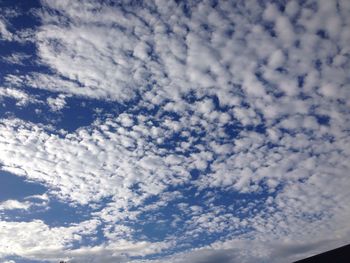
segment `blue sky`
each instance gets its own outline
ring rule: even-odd
[[[52,0],[8,1],[0,0],[0,262],[8,263],[51,262],[88,262],[177,263],[290,262],[349,243],[350,229],[350,181],[349,176],[350,136],[350,82],[348,73],[350,68],[350,4],[347,0],[291,1],[89,1]]]

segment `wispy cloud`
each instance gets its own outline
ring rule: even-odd
[[[0,237],[0,257],[14,254],[26,258],[57,261],[60,255],[75,262],[177,262],[287,262],[349,242],[350,198],[349,161],[349,40],[349,5],[347,1],[289,1],[286,5],[253,1],[236,2],[224,1],[215,2],[201,1],[177,2],[169,1],[126,1],[122,3],[98,3],[94,1],[60,1],[46,0],[41,2],[44,8],[36,12],[42,23],[34,33],[38,64],[48,67],[48,71],[32,70],[23,75],[7,74],[5,87],[0,89],[0,96],[15,98],[21,107],[32,101],[28,88],[47,91],[49,95],[44,101],[53,112],[70,106],[67,98],[96,99],[122,105],[120,112],[96,117],[92,124],[70,132],[60,132],[44,125],[16,118],[0,120],[0,161],[2,169],[46,185],[49,196],[76,207],[85,207],[90,220],[54,228],[40,220],[25,222],[0,221],[5,234]],[[6,207],[29,209],[29,203],[10,200],[0,204]],[[1,37],[10,33],[0,23]],[[103,237],[101,242],[90,237],[97,233]]]
[[[9,31],[5,22],[5,21],[2,20],[0,16],[0,39],[3,40],[7,41],[11,41],[13,37],[13,34]]]

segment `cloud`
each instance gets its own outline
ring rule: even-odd
[[[54,111],[58,111],[64,108],[66,104],[66,99],[65,101],[66,96],[63,94],[59,94],[56,98],[52,98],[52,97],[47,98],[47,103],[53,112]]]
[[[176,4],[171,1],[126,2],[111,5],[92,1],[59,1],[42,0],[43,9],[37,12],[42,24],[34,34],[39,62],[51,69],[45,72],[31,72],[24,75],[10,74],[4,79],[16,88],[6,87],[0,90],[0,96],[15,98],[21,107],[32,101],[24,86],[49,91],[48,105],[54,112],[70,106],[69,97],[89,101],[95,99],[122,104],[120,112],[97,117],[91,125],[69,132],[60,133],[51,127],[15,118],[0,120],[0,161],[2,169],[45,185],[49,196],[78,207],[90,207],[88,214],[91,220],[64,227],[51,227],[41,220],[26,222],[1,222],[9,235],[0,244],[14,244],[14,248],[0,247],[3,256],[14,254],[34,259],[57,260],[59,254],[73,261],[112,262],[253,262],[288,262],[315,252],[349,242],[349,156],[349,80],[348,75],[349,5],[346,1],[339,2],[339,8],[328,1],[289,1],[286,6],[275,3],[260,3],[256,1],[211,3],[203,1]],[[74,247],[78,242],[96,231],[100,225],[104,241]],[[157,227],[151,230],[161,232],[161,224],[167,225],[164,236],[148,234],[153,223]],[[27,204],[12,200],[12,207]],[[51,250],[41,252],[45,241]],[[25,232],[34,235],[25,243]],[[146,259],[145,255],[153,255],[156,259]]]
[[[96,227],[96,223],[92,221],[83,222],[80,226],[71,226],[66,228],[62,227],[50,228],[41,220],[35,220],[28,222],[14,222],[0,221],[2,236],[1,234],[0,256],[14,255],[15,254],[31,258],[35,258],[35,254],[39,254],[44,250],[48,253],[53,251],[57,253],[64,248],[67,243],[80,240],[82,234],[92,233]]]
[[[84,236],[93,234],[100,222],[93,220],[82,222],[78,225],[72,225],[68,227],[49,227],[43,222],[39,220],[29,222],[10,222],[0,221],[1,230],[3,234],[1,237],[0,256],[16,254],[26,258],[37,260],[35,259],[47,260],[51,262],[67,259],[71,262],[82,262],[87,260],[90,262],[101,262],[105,263],[110,262],[126,262],[127,256],[132,256],[143,255],[157,252],[169,246],[164,243],[134,242],[130,242],[126,240],[121,240],[107,245],[91,247],[81,247],[77,249],[71,248],[70,242],[79,242]]]
[[[27,54],[23,53],[15,53],[8,56],[2,58],[2,60],[6,62],[11,64],[24,65],[24,62],[30,58],[31,56]]]
[[[1,202],[0,205],[0,211],[7,210],[19,209],[28,210],[31,206],[32,204],[29,202],[20,202],[16,200],[6,200],[8,201]]]
[[[6,213],[6,210],[22,210],[27,211],[32,210],[36,208],[43,208],[47,209],[48,208],[48,204],[49,198],[47,194],[42,194],[44,195],[34,195],[25,197],[23,201],[15,200],[11,199],[4,201],[0,202],[0,211]]]
[[[108,121],[104,126],[79,130],[74,134],[69,134],[65,139],[46,132],[38,126],[17,120],[2,120],[3,139],[1,148],[5,151],[1,155],[1,160],[7,167],[20,168],[25,171],[29,179],[41,181],[51,187],[59,189],[56,193],[63,198],[67,198],[79,203],[85,204],[93,200],[97,201],[104,197],[116,195],[123,199],[127,196],[134,195],[129,188],[136,184],[140,183],[142,193],[146,196],[159,193],[169,184],[176,184],[187,180],[189,175],[185,168],[178,165],[171,167],[168,159],[164,159],[150,148],[144,138],[139,129],[148,135],[149,131],[144,130],[143,123],[133,126],[132,138],[127,131],[112,120]],[[120,118],[121,123],[125,123],[125,117]],[[91,186],[85,187],[88,180]],[[113,134],[108,129],[114,130]],[[185,160],[179,160],[179,164]],[[178,178],[172,174],[178,174]]]
[[[0,17],[0,39],[3,40],[7,41],[11,41],[13,37],[13,35],[7,28],[5,21]]]
[[[29,94],[25,91],[20,89],[5,87],[0,87],[0,99],[4,97],[6,97],[14,99],[17,101],[16,104],[18,106],[24,106],[28,104],[29,103],[38,103],[38,100],[33,96]]]
[[[48,227],[41,219],[28,222],[16,222],[0,221],[1,230],[3,235],[1,235],[0,256],[16,255],[33,260],[46,260],[52,262],[58,261],[64,259],[70,262],[81,262],[85,261],[94,262],[101,262],[105,263],[110,262],[126,262],[128,256],[139,256],[158,252],[168,247],[170,244],[163,243],[135,242],[119,239],[120,240],[105,245],[74,248],[71,244],[73,242],[79,242],[84,238],[94,235],[97,227],[101,223],[96,220],[83,221],[78,224],[65,227]]]

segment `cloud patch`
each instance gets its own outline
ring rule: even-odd
[[[30,92],[45,91],[46,99],[41,101],[53,112],[64,114],[77,97],[84,103],[110,102],[116,109],[95,110],[94,122],[71,132],[18,117],[0,119],[0,157],[1,169],[46,185],[48,197],[85,211],[88,219],[62,226],[51,226],[43,220],[0,221],[5,234],[0,244],[0,258],[15,254],[24,258],[57,261],[60,255],[73,262],[194,262],[198,263],[223,262],[275,262],[292,261],[319,251],[349,242],[349,156],[349,47],[349,5],[345,0],[335,3],[328,1],[290,1],[286,4],[271,2],[247,1],[236,3],[228,1],[216,2],[130,1],[110,2],[41,0],[42,8],[34,12],[42,23],[35,30],[32,41],[37,49],[33,57],[43,70],[30,69],[22,75],[15,71],[7,74],[0,96],[16,100],[16,106],[25,107],[36,99]],[[32,198],[23,201],[9,200],[1,203],[2,210],[30,210]],[[7,41],[11,39],[7,24],[0,22],[1,37]],[[14,55],[5,57],[6,62],[18,64],[25,60]],[[48,252],[41,251],[44,246],[49,248]]]

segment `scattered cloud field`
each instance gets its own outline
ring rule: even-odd
[[[90,262],[177,263],[290,262],[346,244],[350,242],[350,76],[350,2],[346,0],[290,1],[162,1],[100,1],[43,0],[37,1],[0,1],[0,238],[0,261],[9,263],[46,262]]]

